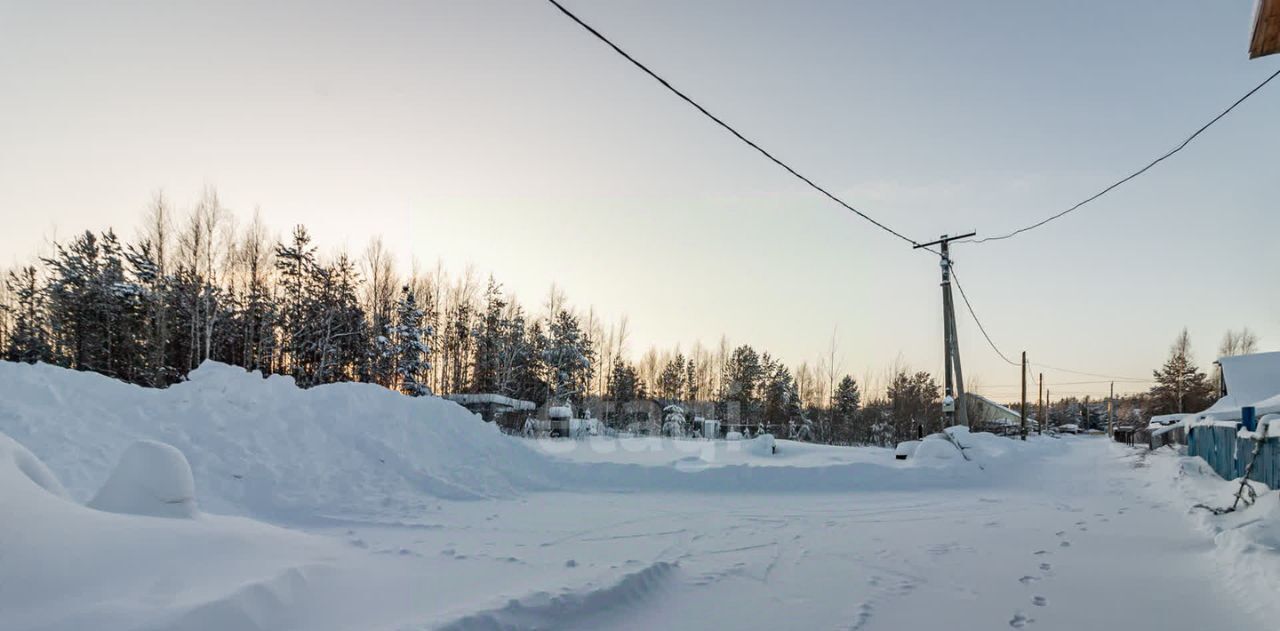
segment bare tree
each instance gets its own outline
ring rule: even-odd
[[[1256,353],[1258,342],[1257,335],[1246,326],[1237,331],[1229,330],[1225,333],[1219,348],[1219,357],[1226,357]]]
[[[361,260],[361,269],[365,280],[362,301],[371,324],[376,326],[389,321],[399,288],[395,267],[394,258],[379,236],[372,238],[366,247]],[[375,330],[375,334],[381,334],[381,331]]]

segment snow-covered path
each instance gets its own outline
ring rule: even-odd
[[[432,579],[414,589],[427,619],[398,622],[423,629],[452,623],[456,627],[672,629],[690,628],[971,629],[1019,628],[1052,629],[1162,629],[1245,628],[1255,624],[1217,584],[1208,554],[1212,541],[1192,526],[1181,508],[1164,503],[1132,452],[1100,439],[1068,437],[1068,449],[1024,470],[1026,477],[985,489],[827,495],[709,494],[537,494],[515,501],[443,503],[412,527],[353,526],[338,533],[364,546],[412,558]]]

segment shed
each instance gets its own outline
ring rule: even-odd
[[[464,393],[448,395],[444,398],[459,404],[482,417],[485,421],[496,422],[511,429],[518,429],[518,425],[512,425],[512,421],[504,423],[504,417],[511,412],[533,412],[536,408],[536,404],[530,401],[521,400],[494,393]]]

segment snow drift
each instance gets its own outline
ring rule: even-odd
[[[1000,477],[965,460],[951,443],[923,444],[913,460],[895,461],[889,449],[828,447],[762,437],[749,441],[662,441],[671,454],[591,454],[593,441],[532,441],[509,437],[453,402],[434,397],[407,397],[375,385],[346,382],[301,390],[287,377],[261,375],[207,361],[184,382],[163,390],[142,388],[97,375],[43,365],[0,363],[0,430],[33,450],[66,485],[72,497],[108,511],[176,517],[194,516],[196,495],[203,510],[295,523],[321,519],[400,520],[442,500],[501,499],[536,491],[830,492],[905,489],[999,483]],[[1005,438],[956,432],[968,458],[981,463],[1040,457],[1058,441],[1043,439],[1017,445]]]
[[[344,551],[336,542],[235,517],[196,516],[191,519],[164,519],[99,511],[74,502],[49,469],[36,456],[8,436],[0,435],[0,535],[0,627],[7,629],[127,629],[142,628],[243,629],[270,628],[252,624],[218,625],[218,618],[200,612],[215,609],[225,617],[238,611],[242,623],[278,608],[256,607],[236,595],[282,572],[339,557]],[[121,476],[113,475],[103,502],[118,508],[156,510],[156,499],[136,493],[140,489],[172,491],[174,479],[160,478],[160,486],[140,485],[134,475],[166,470],[151,467],[177,465],[169,446],[147,442],[124,458]],[[194,508],[194,498],[183,496],[181,502],[170,505],[169,512],[183,513]]]
[[[331,513],[402,514],[435,499],[498,498],[547,487],[545,457],[520,442],[508,438],[455,403],[432,397],[411,398],[374,385],[346,383],[301,390],[287,377],[260,375],[209,361],[191,373],[190,380],[163,390],[143,388],[96,375],[49,366],[0,362],[0,430],[38,454],[61,479],[75,499],[87,501],[107,478],[117,458],[138,440],[161,441],[185,455],[205,509],[217,513],[251,514],[276,519],[309,518]],[[132,453],[94,503],[110,510],[121,508],[121,485],[166,502],[189,492],[184,481],[170,479],[170,488],[148,487],[130,472],[132,458],[173,460],[153,446]]]

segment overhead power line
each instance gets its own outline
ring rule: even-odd
[[[1147,383],[1153,382],[1155,380],[1133,377],[1117,376],[1079,371],[1051,366],[1046,364],[1034,362],[1028,362],[1034,365],[1043,368],[1078,375],[1098,377],[1114,381],[1138,382]]]
[[[1002,360],[1011,365],[1021,367],[1021,363],[1010,360],[995,344],[987,332],[984,326],[976,314],[960,282],[953,263],[951,270],[952,279],[960,293],[968,311],[985,339],[992,349]]]
[[[1002,360],[1011,365],[1021,367],[1021,363],[1012,361],[998,348],[990,337],[968,298],[959,279],[953,261],[951,269],[952,280],[959,291],[963,301],[973,320],[992,349]],[[1110,375],[1072,370],[1053,366],[1038,362],[1028,362],[1028,364],[1047,369],[1074,374],[1102,378],[1117,381],[1150,383],[1151,379]]]
[[[1131,180],[1141,175],[1166,159],[1181,151],[1200,135],[1224,117],[1274,79],[1280,75],[1280,70],[1277,70],[1230,105],[1194,132],[1173,149],[1155,159],[1136,171],[1113,183],[1093,195],[1062,211],[1032,224],[1005,234],[978,239],[972,239],[967,242],[981,243],[1006,239],[1039,227],[1070,213],[1099,198]]]
[[[1062,382],[1054,382],[1054,386],[1079,385],[1100,385],[1112,383],[1148,383],[1154,380],[1137,380],[1115,379],[1113,380],[1068,381]],[[990,388],[1018,388],[1021,384],[981,384],[981,387]]]
[[[796,170],[748,138],[678,89],[669,82],[629,54],[601,33],[578,17],[556,0],[546,0],[566,16],[607,45],[632,64],[691,106],[774,163],[812,188],[833,201],[884,231],[914,246],[917,245],[916,241],[891,228],[841,199]]]

